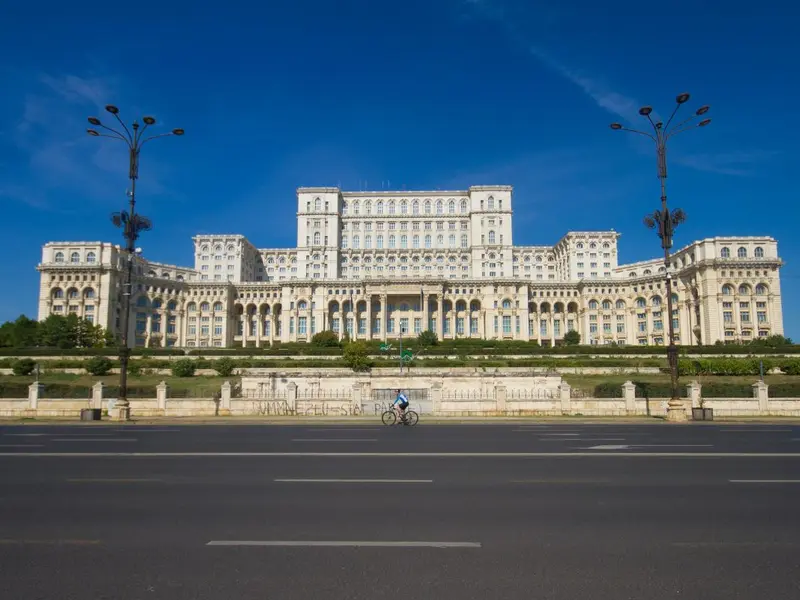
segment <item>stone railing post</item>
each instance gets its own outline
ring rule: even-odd
[[[104,384],[102,381],[98,381],[93,385],[92,390],[92,401],[91,408],[96,409],[102,409],[102,404],[104,391]]]
[[[495,385],[495,399],[496,405],[495,410],[499,413],[504,414],[507,409],[506,403],[507,397],[507,389],[505,385]]]
[[[622,386],[623,397],[625,401],[626,415],[636,415],[636,385],[628,379]]]
[[[288,414],[295,415],[297,410],[297,384],[291,381],[287,386],[287,392],[286,396],[287,408]]]
[[[29,405],[29,409],[34,411],[38,410],[38,402],[41,395],[43,391],[43,385],[38,383],[33,383],[29,385],[28,397]]]
[[[351,406],[350,415],[359,414],[362,402],[362,388],[361,383],[357,383],[353,384],[352,389],[350,402]]]
[[[166,410],[167,399],[168,393],[168,386],[166,382],[162,380],[156,387],[157,408],[161,414],[165,414]]]
[[[442,382],[435,382],[432,384],[431,391],[432,409],[434,415],[438,414],[441,410],[442,400],[442,389],[443,385]]]
[[[230,381],[224,381],[221,387],[219,414],[222,416],[227,416],[231,414],[231,406],[232,386]]]
[[[753,393],[753,397],[758,400],[758,410],[760,414],[768,414],[769,410],[768,385],[762,381],[758,381],[752,385]]]
[[[701,384],[698,381],[694,380],[687,384],[687,394],[689,399],[691,403],[691,408],[699,408],[701,404],[702,390]]]
[[[571,399],[571,386],[567,382],[562,380],[558,387],[559,392],[559,396],[561,409],[562,414],[567,415],[572,414]]]

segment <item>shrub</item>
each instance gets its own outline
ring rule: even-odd
[[[334,332],[330,330],[317,333],[312,337],[311,342],[312,345],[318,347],[325,347],[330,348],[334,347],[339,348],[339,342],[338,335]]]
[[[788,375],[800,375],[800,360],[796,359],[789,359],[781,362],[778,365],[783,372]]]
[[[36,363],[33,359],[27,358],[21,358],[23,359],[18,359],[13,362],[12,367],[14,375],[21,376],[27,376],[31,374],[36,367]]]
[[[568,346],[576,346],[580,344],[581,335],[575,330],[571,330],[566,333],[563,338],[564,344]]]
[[[226,377],[232,375],[236,367],[236,363],[232,358],[225,357],[218,360],[213,363],[213,367],[216,371],[219,376]]]
[[[368,371],[371,366],[367,345],[362,341],[348,342],[344,347],[343,352],[343,358],[347,366],[356,372],[361,372]]]
[[[197,367],[196,361],[191,359],[179,359],[172,364],[171,370],[174,377],[190,377],[194,376],[195,370]]]
[[[421,332],[417,337],[417,342],[421,347],[426,348],[437,346],[439,342],[438,338],[435,332],[428,330]]]
[[[136,376],[140,375],[144,366],[141,361],[135,361],[129,360],[127,369],[129,375]]]
[[[108,358],[104,356],[94,356],[85,362],[85,370],[90,374],[96,376],[102,376],[108,374],[112,367],[112,361]]]

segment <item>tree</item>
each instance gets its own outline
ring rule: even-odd
[[[236,367],[234,360],[228,357],[224,357],[214,362],[214,368],[219,376],[226,377],[232,375],[234,370]]]
[[[30,319],[24,315],[20,315],[14,322],[9,321],[0,326],[0,347],[31,347],[36,345],[38,325],[38,321]]]
[[[571,330],[564,335],[563,340],[565,345],[579,345],[581,338],[580,334],[575,330]]]
[[[417,342],[423,349],[438,345],[438,338],[435,332],[428,330],[421,332],[417,337]]]
[[[111,360],[103,356],[94,356],[85,363],[85,368],[88,373],[95,376],[102,376],[108,374],[112,367],[112,363]]]
[[[322,331],[314,335],[311,340],[311,344],[318,347],[340,347],[338,336],[335,332],[327,330],[329,331]]]
[[[774,334],[764,338],[757,338],[751,341],[751,345],[759,346],[763,346],[775,348],[794,344],[791,339],[778,334]]]
[[[354,341],[345,345],[343,351],[343,358],[347,366],[356,372],[361,372],[368,371],[371,367],[371,363],[369,359],[369,346],[363,341]]]
[[[194,360],[186,358],[188,359],[180,359],[172,363],[172,375],[176,377],[193,377],[196,369],[196,364]]]

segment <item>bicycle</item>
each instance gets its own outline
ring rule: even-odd
[[[404,425],[409,426],[414,426],[418,423],[419,417],[415,411],[411,410],[406,410],[400,418],[400,422]],[[384,425],[393,425],[397,423],[398,417],[397,412],[391,408],[383,413],[381,418]]]

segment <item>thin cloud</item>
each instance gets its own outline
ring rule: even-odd
[[[677,156],[673,159],[676,163],[698,170],[726,175],[743,176],[753,176],[758,174],[758,167],[779,156],[780,152],[758,151],[740,152],[714,154],[700,154]]]

